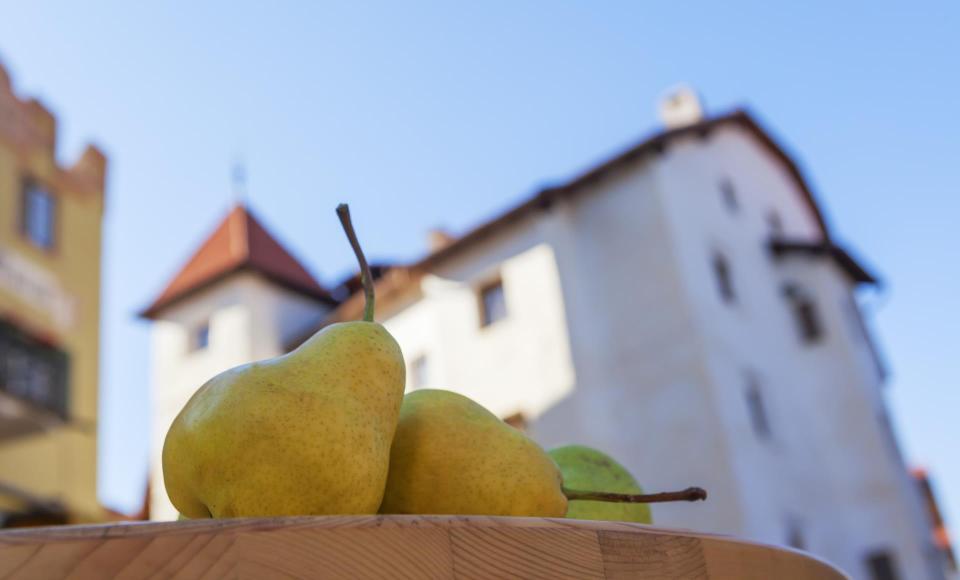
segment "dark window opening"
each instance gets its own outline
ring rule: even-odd
[[[802,301],[795,304],[796,314],[802,337],[806,342],[815,342],[821,337],[822,333],[816,308],[812,301]]]
[[[55,197],[45,188],[33,181],[27,180],[24,185],[22,200],[21,223],[21,230],[25,237],[34,245],[45,250],[49,250],[53,248],[55,241]]]
[[[771,430],[766,408],[760,389],[754,378],[750,378],[750,383],[747,388],[745,397],[752,427],[754,432],[758,439],[767,440],[771,437]]]
[[[411,362],[410,369],[410,383],[411,389],[417,389],[426,386],[428,379],[428,375],[429,367],[428,360],[426,355],[419,355]]]
[[[788,528],[786,540],[787,545],[798,550],[802,550],[806,549],[806,541],[801,524],[798,520],[791,518],[788,523]]]
[[[721,254],[717,253],[713,255],[712,265],[713,269],[718,291],[723,301],[727,303],[732,303],[736,301],[736,296],[733,284],[731,269],[726,257]]]
[[[736,191],[732,183],[729,179],[722,179],[719,185],[719,188],[726,208],[732,213],[736,213],[739,209],[739,202]]]
[[[192,339],[192,350],[203,350],[209,347],[210,331],[210,327],[209,322],[205,322],[195,329]]]
[[[800,337],[806,343],[816,343],[823,337],[823,329],[819,313],[814,300],[810,295],[797,285],[788,285],[785,290],[785,294],[790,302],[790,305]]]
[[[869,553],[866,560],[871,576],[875,580],[896,580],[900,577],[896,574],[893,556],[889,551],[883,550],[879,550]]]
[[[11,324],[0,321],[0,391],[66,418],[68,413],[68,393],[69,357],[65,352],[27,335]]]
[[[482,287],[479,293],[480,297],[481,325],[485,327],[490,325],[497,321],[501,320],[507,316],[507,309],[504,290],[502,282],[499,279]]]

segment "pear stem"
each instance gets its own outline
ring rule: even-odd
[[[374,285],[370,269],[359,242],[351,220],[348,204],[341,203],[336,207],[336,212],[360,266],[361,281],[364,293],[365,301],[365,305],[363,315],[363,320],[369,322],[374,322],[374,308],[375,304]]]
[[[704,489],[697,487],[691,487],[681,491],[666,492],[650,494],[626,494],[602,492],[574,490],[563,488],[563,492],[569,501],[582,500],[621,503],[653,503],[679,501],[698,501],[707,499],[707,493]]]

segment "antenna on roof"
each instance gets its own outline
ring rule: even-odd
[[[247,172],[246,165],[242,157],[238,156],[234,161],[231,173],[231,179],[234,199],[236,203],[245,206],[248,200],[247,183]]]

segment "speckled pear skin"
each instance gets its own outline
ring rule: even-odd
[[[175,419],[165,439],[162,459],[165,485],[171,502],[188,518],[345,514],[375,514],[381,502],[389,466],[389,456],[405,385],[405,368],[399,345],[382,325],[371,322],[358,321],[329,325],[288,355],[237,367],[212,378],[197,391]]]
[[[390,472],[380,513],[388,514],[478,515],[550,517],[564,517],[568,502],[561,489],[560,471],[548,454],[524,434],[506,424],[479,404],[462,395],[444,390],[418,390],[405,395],[391,454]]]
[[[565,487],[572,490],[633,494],[643,494],[643,490],[628,470],[608,455],[598,450],[583,445],[570,445],[550,450],[550,454],[560,467]],[[615,503],[594,501],[575,500],[570,502],[566,517],[576,519],[635,522],[647,524],[652,524],[651,510],[648,504]]]

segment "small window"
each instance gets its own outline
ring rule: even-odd
[[[47,189],[32,181],[28,181],[24,185],[21,230],[28,240],[36,246],[45,250],[49,250],[53,248],[55,240],[55,199]]]
[[[770,210],[766,215],[767,224],[771,234],[775,236],[782,234],[783,228],[782,220],[780,214],[775,210]]]
[[[802,526],[799,520],[795,518],[789,518],[787,525],[786,544],[791,547],[800,550],[806,550],[806,541]]]
[[[811,295],[799,286],[795,285],[788,285],[785,290],[801,339],[806,343],[814,343],[820,341],[823,335],[823,329],[816,304]]]
[[[811,300],[798,301],[795,307],[798,324],[801,332],[801,335],[805,342],[815,342],[819,340],[822,335],[820,323],[815,304]]]
[[[732,280],[732,276],[730,266],[725,256],[719,253],[715,253],[712,260],[712,265],[719,295],[724,302],[733,304],[736,300],[736,295]]]
[[[427,385],[429,368],[428,359],[426,355],[419,355],[410,363],[410,390],[422,388]]]
[[[209,347],[210,329],[209,322],[205,322],[196,328],[193,333],[191,347],[192,345],[192,350],[203,350]]]
[[[745,396],[748,412],[753,430],[758,439],[763,440],[768,440],[771,435],[771,431],[766,408],[759,385],[755,377],[750,377]]]
[[[739,202],[736,191],[731,181],[725,178],[720,181],[719,188],[725,207],[732,213],[736,213],[739,209]]]
[[[504,291],[502,281],[498,279],[494,282],[486,285],[481,288],[479,293],[481,316],[481,325],[485,327],[507,316],[507,309]]]
[[[872,580],[897,580],[899,577],[895,570],[895,566],[892,554],[888,551],[884,550],[878,550],[868,554],[866,560],[867,566],[870,571]]]

